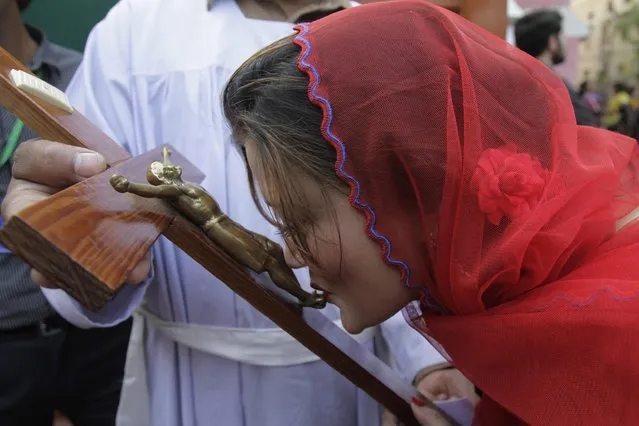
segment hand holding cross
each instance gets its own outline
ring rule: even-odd
[[[48,198],[62,189],[105,171],[107,164],[104,157],[100,154],[86,149],[55,142],[39,139],[22,142],[17,148],[13,158],[12,179],[6,195],[2,203],[2,215],[7,222],[19,212]],[[148,251],[143,258],[127,275],[124,284],[137,284],[143,281],[149,274],[151,263],[151,255]],[[48,279],[37,270],[32,269],[31,274],[34,282],[43,287],[56,287],[55,283]]]

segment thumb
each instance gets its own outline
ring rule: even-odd
[[[71,185],[105,170],[107,166],[105,158],[100,154],[86,149],[40,139],[33,139],[20,144],[13,155],[12,177],[57,188],[61,188]]]

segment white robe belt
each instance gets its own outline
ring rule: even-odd
[[[146,319],[151,327],[156,329],[174,341],[185,346],[213,355],[239,362],[259,366],[289,366],[319,361],[321,359],[309,350],[283,330],[278,328],[264,328],[266,329],[224,327],[205,325],[178,323],[163,320],[144,308],[140,308],[137,312]],[[351,336],[360,343],[368,342],[376,335],[377,327],[365,329],[361,334]],[[340,320],[336,320],[336,325],[343,329]]]

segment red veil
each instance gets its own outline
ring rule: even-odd
[[[310,76],[309,99],[324,109],[323,135],[339,154],[335,172],[351,186],[351,204],[367,217],[367,233],[379,243],[384,260],[400,270],[407,285],[422,289],[422,303],[408,310],[409,321],[442,344],[456,366],[486,394],[477,410],[477,422],[487,426],[523,422],[538,425],[639,425],[639,227],[631,223],[616,233],[615,224],[639,206],[636,141],[606,131],[577,126],[567,90],[561,80],[542,64],[454,13],[422,1],[390,1],[352,8],[307,25],[297,26],[296,42],[302,49],[298,66]]]

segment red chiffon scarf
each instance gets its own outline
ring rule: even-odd
[[[298,67],[310,77],[309,99],[324,110],[323,136],[337,151],[336,173],[351,186],[351,205],[366,217],[368,235],[379,244],[383,259],[401,272],[405,285],[421,289],[422,301],[406,310],[409,321],[425,335],[436,339],[461,371],[486,394],[477,412],[477,422],[486,426],[503,424],[568,425],[639,424],[639,273],[639,228],[632,223],[616,233],[615,223],[639,206],[636,142],[606,131],[577,126],[568,93],[562,81],[544,65],[455,14],[423,1],[390,1],[353,8],[297,28],[296,42],[302,49]]]

